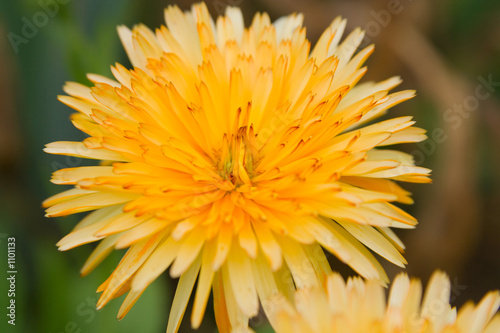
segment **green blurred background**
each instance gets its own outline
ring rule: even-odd
[[[55,244],[82,216],[53,219],[45,219],[40,204],[45,198],[62,190],[60,186],[49,184],[50,174],[57,169],[84,165],[89,162],[70,157],[51,156],[41,152],[45,143],[62,140],[81,140],[84,136],[73,128],[68,118],[72,111],[56,100],[66,80],[86,82],[85,72],[110,75],[109,65],[119,62],[130,67],[115,30],[118,24],[132,25],[141,21],[152,28],[159,27],[163,20],[163,8],[172,3],[167,1],[55,0],[1,0],[0,5],[0,291],[0,331],[61,333],[96,332],[161,332],[165,330],[172,294],[176,284],[164,275],[150,286],[124,320],[115,320],[121,300],[115,300],[100,311],[95,311],[96,289],[113,270],[123,252],[116,252],[87,277],[81,279],[77,273],[94,246],[88,245],[63,253],[57,251]],[[404,79],[403,88],[417,89],[418,97],[392,110],[390,116],[413,115],[419,126],[428,129],[430,139],[417,145],[404,145],[400,148],[414,155],[419,164],[433,169],[434,184],[404,186],[414,192],[416,204],[406,208],[420,220],[417,230],[398,232],[407,245],[408,273],[426,280],[435,268],[446,270],[453,282],[453,305],[461,305],[468,299],[479,300],[489,289],[500,289],[500,37],[500,1],[450,0],[333,1],[329,0],[214,0],[206,3],[213,16],[221,14],[226,5],[242,6],[247,24],[256,11],[268,11],[273,20],[290,12],[303,12],[309,38],[314,42],[336,15],[348,17],[348,31],[359,25],[368,31],[365,43],[376,43],[376,53],[368,60],[369,70],[366,79],[379,80],[399,74]],[[5,311],[7,305],[6,280],[7,237],[16,236],[17,281],[16,290],[16,327],[7,327]],[[199,332],[216,332],[210,309]],[[261,314],[250,323],[260,332],[268,332],[269,328]],[[332,266],[346,275],[354,273],[332,258]],[[401,270],[383,262],[391,278]],[[191,1],[178,1],[182,9],[190,8]],[[190,332],[189,324],[185,322],[180,331]],[[29,29],[26,22],[36,23],[35,29]]]

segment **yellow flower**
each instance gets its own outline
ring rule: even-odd
[[[405,274],[398,275],[392,285],[387,303],[385,299],[385,290],[375,281],[364,281],[358,277],[348,279],[347,285],[339,274],[335,273],[328,277],[324,290],[320,287],[296,290],[293,307],[283,296],[274,296],[263,303],[273,325],[277,333],[367,333],[477,333],[481,332],[490,333],[500,332],[500,315],[494,316],[500,304],[500,295],[498,291],[488,293],[476,307],[471,301],[464,305],[458,312],[449,305],[450,294],[453,289],[446,274],[436,271],[431,278],[421,304],[422,288],[419,280],[411,279]]]
[[[382,148],[388,145],[425,140],[425,130],[413,127],[412,117],[400,117],[365,126],[368,121],[385,113],[387,109],[414,96],[414,91],[388,92],[401,82],[397,76],[381,82],[357,84],[366,71],[362,64],[373,51],[373,45],[355,53],[365,34],[357,28],[340,44],[346,21],[340,18],[334,19],[311,52],[300,13],[271,22],[267,14],[257,14],[249,28],[245,28],[240,9],[228,7],[225,15],[213,22],[204,3],[183,14],[177,7],[168,7],[165,12],[166,25],[153,32],[141,24],[132,29],[120,26],[118,32],[134,68],[130,71],[118,64],[111,68],[116,81],[97,75],[87,76],[95,84],[92,88],[70,82],[63,88],[69,96],[59,96],[60,101],[79,111],[71,117],[74,125],[90,136],[82,142],[55,142],[47,145],[45,152],[101,160],[101,166],[69,168],[53,173],[52,183],[75,185],[70,189],[44,201],[49,218],[93,210],[58,245],[60,250],[67,250],[89,242],[101,241],[82,268],[82,275],[87,274],[114,249],[129,248],[116,270],[97,290],[102,291],[98,309],[114,298],[129,292],[117,317],[122,318],[149,284],[170,267],[170,275],[180,279],[170,315],[168,332],[177,330],[195,283],[198,278],[191,321],[193,327],[199,327],[212,287],[217,321],[221,331],[247,327],[247,320],[258,313],[259,300],[278,292],[289,294],[297,287],[320,285],[331,271],[322,248],[332,253],[366,278],[387,282],[385,272],[367,247],[397,265],[404,266],[403,245],[390,228],[413,228],[417,220],[389,202],[413,203],[408,193],[393,181],[428,182],[430,170],[415,166],[411,155]]]

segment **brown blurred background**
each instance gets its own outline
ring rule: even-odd
[[[405,81],[400,89],[417,89],[417,97],[393,109],[388,116],[413,115],[419,126],[428,130],[429,139],[424,143],[403,145],[399,148],[413,154],[418,164],[433,169],[433,185],[403,185],[414,193],[415,204],[405,208],[418,218],[420,223],[416,230],[397,231],[407,246],[408,272],[426,281],[436,267],[445,270],[453,280],[453,304],[460,305],[468,299],[478,300],[490,289],[500,289],[500,24],[500,1],[448,0],[337,1],[325,0],[214,0],[206,3],[213,16],[221,14],[226,5],[241,6],[248,26],[255,11],[267,11],[273,19],[294,12],[304,12],[308,37],[314,43],[322,32],[338,14],[348,19],[348,31],[358,26],[366,30],[365,46],[375,42],[376,50],[368,62],[369,70],[365,80],[381,80],[399,74]],[[73,158],[48,156],[42,152],[43,144],[58,140],[80,140],[84,136],[73,128],[67,118],[72,111],[55,100],[66,80],[87,82],[83,74],[89,72],[110,75],[109,66],[117,61],[129,66],[116,34],[115,25],[142,22],[153,28],[163,23],[162,9],[171,2],[162,1],[60,0],[2,1],[0,6],[0,262],[6,258],[6,235],[15,235],[17,240],[18,288],[18,325],[15,332],[160,332],[165,329],[172,289],[176,284],[164,277],[152,285],[123,322],[114,320],[120,301],[115,301],[100,312],[93,310],[96,287],[106,278],[118,261],[120,254],[116,254],[88,277],[81,279],[77,272],[92,248],[88,246],[60,254],[53,245],[77,222],[78,217],[49,220],[44,218],[40,203],[44,198],[62,190],[48,181],[52,172],[62,167],[74,167],[87,163]],[[208,315],[200,332],[214,332],[213,318]],[[260,317],[251,322],[260,333],[270,331]],[[354,273],[341,264],[333,261],[334,268],[348,275]],[[27,21],[40,23],[36,31],[24,30]],[[400,270],[384,262],[391,278]],[[188,9],[192,1],[178,1],[181,9]],[[7,304],[2,290],[2,308]],[[0,287],[6,287],[2,274]],[[47,13],[45,22],[40,13]],[[181,331],[190,331],[186,324]]]

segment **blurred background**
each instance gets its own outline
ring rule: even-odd
[[[403,185],[414,193],[415,204],[404,208],[418,218],[420,223],[416,230],[397,231],[407,246],[408,272],[426,281],[435,268],[443,269],[450,275],[452,282],[452,304],[460,305],[470,298],[476,302],[490,289],[500,289],[500,43],[500,2],[495,0],[392,0],[388,1],[340,0],[208,0],[207,5],[213,16],[221,15],[226,5],[242,6],[247,26],[256,11],[267,11],[273,20],[292,12],[304,12],[308,36],[313,44],[337,14],[348,18],[348,31],[360,25],[367,33],[364,44],[376,43],[376,51],[368,61],[369,71],[364,80],[381,80],[399,74],[405,81],[400,89],[417,89],[417,97],[393,109],[388,116],[413,115],[419,126],[428,130],[429,140],[416,145],[403,145],[399,148],[413,154],[418,164],[433,169],[433,185]],[[115,319],[121,300],[114,300],[101,311],[95,311],[96,287],[108,277],[124,252],[117,252],[87,277],[80,279],[78,271],[94,246],[88,245],[63,253],[57,251],[55,243],[72,228],[81,216],[46,220],[39,204],[47,197],[61,191],[61,187],[49,183],[51,173],[61,168],[81,166],[89,162],[70,157],[49,156],[41,151],[46,143],[61,140],[80,140],[84,137],[69,122],[70,109],[56,100],[65,81],[88,82],[84,74],[90,72],[111,76],[109,66],[117,62],[130,66],[116,34],[117,24],[131,25],[142,22],[154,29],[163,23],[163,8],[173,3],[169,1],[53,0],[0,1],[0,268],[1,309],[7,307],[6,280],[7,237],[16,236],[17,281],[16,290],[16,326],[8,328],[14,332],[76,333],[83,332],[161,332],[165,330],[175,282],[164,275],[150,286],[125,319],[120,322]],[[199,332],[215,332],[214,318],[209,309]],[[257,332],[271,332],[262,315],[251,321]],[[332,265],[346,276],[355,274],[333,258]],[[391,279],[400,269],[383,261]],[[0,331],[6,331],[6,320],[2,310]],[[181,9],[188,9],[192,1],[178,1]],[[181,328],[181,332],[191,332],[186,321]]]

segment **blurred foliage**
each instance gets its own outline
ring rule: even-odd
[[[111,74],[109,66],[117,61],[127,64],[116,33],[116,25],[121,24],[131,24],[138,19],[134,16],[138,2],[121,1],[119,6],[110,1],[75,1],[64,5],[52,6],[52,10],[57,11],[26,44],[18,44],[18,54],[11,54],[12,49],[4,49],[8,54],[2,54],[2,62],[11,67],[13,83],[18,86],[10,91],[15,95],[16,115],[19,128],[18,136],[8,140],[21,140],[23,153],[13,166],[2,163],[1,233],[17,236],[17,265],[18,269],[16,302],[17,308],[16,332],[152,332],[163,331],[172,296],[167,284],[160,279],[147,290],[127,317],[120,322],[115,319],[122,300],[116,300],[101,311],[95,311],[98,296],[94,291],[112,272],[123,252],[112,255],[95,271],[85,278],[78,276],[79,269],[91,251],[92,246],[76,250],[72,253],[59,253],[54,245],[58,239],[71,230],[76,221],[76,217],[47,221],[39,204],[46,197],[61,191],[48,182],[50,173],[64,167],[72,167],[93,163],[74,158],[48,156],[42,152],[44,144],[56,140],[80,140],[84,136],[73,128],[69,120],[70,110],[56,100],[56,96],[62,93],[62,85],[67,79],[86,83],[86,73]],[[0,7],[2,30],[21,35],[24,23],[23,16],[33,23],[33,15],[43,9],[38,1],[19,1],[15,2],[1,2]],[[0,290],[7,290],[6,279],[1,278]],[[0,325],[2,332],[10,328],[3,319]],[[6,249],[2,239],[1,248],[2,258],[6,258]],[[2,291],[2,308],[7,298]]]
[[[87,83],[86,72],[110,76],[109,66],[117,62],[130,66],[117,36],[116,25],[123,24],[129,26],[141,22],[153,28],[161,25],[164,1],[59,0],[0,1],[0,87],[2,120],[0,124],[0,258],[7,258],[4,235],[14,235],[17,240],[17,316],[15,332],[161,332],[165,330],[174,283],[164,276],[151,285],[123,321],[115,320],[121,300],[114,300],[101,311],[95,311],[96,287],[105,280],[119,261],[122,252],[116,252],[87,277],[81,279],[77,273],[94,246],[90,245],[60,254],[54,244],[74,226],[79,217],[46,220],[39,205],[47,196],[60,192],[62,188],[49,183],[50,174],[59,168],[84,165],[90,162],[68,157],[50,156],[42,152],[44,144],[59,140],[81,140],[84,136],[72,126],[68,118],[71,111],[55,99],[66,80]],[[442,119],[443,111],[473,92],[479,76],[490,76],[500,82],[499,1],[464,1],[400,0],[405,9],[373,39],[378,49],[370,61],[368,78],[378,80],[400,73],[405,81],[404,88],[418,89],[419,97],[393,110],[393,115],[413,114],[421,127],[429,129],[443,128],[449,137],[447,142],[436,144],[435,153],[428,154],[423,164],[434,169],[435,185],[409,186],[415,193],[416,204],[409,210],[421,219],[417,231],[399,232],[407,242],[410,273],[426,278],[434,268],[442,268],[468,288],[455,302],[459,304],[470,298],[477,300],[489,289],[500,288],[498,251],[500,204],[500,127],[499,88],[494,93],[495,97],[481,102],[480,111],[473,113],[459,130],[451,130]],[[373,13],[388,8],[385,1],[307,1],[218,0],[206,3],[214,16],[220,13],[225,4],[242,5],[247,23],[255,11],[268,11],[273,19],[291,12],[305,12],[308,36],[314,40],[337,14],[347,17],[351,28],[374,20]],[[19,52],[10,44],[8,33],[21,34],[26,21],[31,21],[49,4],[58,3],[56,12],[24,43],[18,45]],[[1,306],[5,310],[7,283],[3,266],[0,274]],[[213,315],[209,308],[200,332],[215,331]],[[259,332],[271,332],[262,315],[251,321]],[[405,35],[398,43],[397,34],[414,27],[424,42]],[[410,55],[429,46],[429,51],[414,61]],[[348,274],[353,274],[339,262],[332,261],[334,268]],[[4,317],[0,322],[0,331],[6,332],[8,328]],[[180,8],[187,9],[192,1],[179,1]],[[394,267],[385,265],[392,277],[397,271]],[[180,331],[191,331],[185,319]],[[436,82],[448,82],[435,89]],[[410,153],[415,147],[404,147]]]

